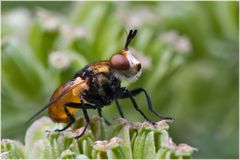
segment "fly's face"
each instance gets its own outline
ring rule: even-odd
[[[134,56],[129,50],[124,50],[119,53],[112,56],[109,61],[115,75],[120,78],[136,78],[141,75],[141,64]]]

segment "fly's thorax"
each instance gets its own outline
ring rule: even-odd
[[[109,105],[113,100],[113,99],[117,97],[117,92],[120,90],[121,86],[121,81],[115,77],[111,72],[107,73],[100,73],[93,76],[92,76],[91,80],[89,84],[89,88],[86,92],[85,91],[86,95],[84,95],[85,99],[88,99],[89,103],[95,103],[97,98],[97,101],[100,101],[101,104],[99,105]],[[91,102],[91,98],[94,100]]]
[[[83,79],[88,79],[95,75],[99,73],[106,73],[110,72],[110,66],[109,61],[103,60],[101,61],[99,61],[89,64],[75,74],[74,78],[79,77],[81,77]]]
[[[110,61],[110,64],[113,70],[113,74],[117,77],[121,79],[124,78],[130,79],[134,79],[138,78],[141,74],[141,63],[134,57],[133,53],[130,52],[130,50],[124,50],[119,53],[112,56],[109,61]]]
[[[97,93],[101,94],[102,95],[106,95],[108,94],[104,92],[112,92],[117,91],[114,89],[117,89],[121,87],[120,84],[121,83],[120,80],[115,77],[112,73],[113,72],[108,72],[110,73],[100,73],[93,76],[90,84],[90,89],[95,90],[93,91],[98,91]]]

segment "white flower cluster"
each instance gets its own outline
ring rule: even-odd
[[[37,15],[40,21],[44,28],[50,31],[56,30],[59,27],[60,23],[60,19],[55,16],[54,16],[48,11],[45,10],[41,8],[39,10],[38,8]]]
[[[49,63],[54,67],[58,69],[62,69],[66,68],[70,65],[71,59],[71,58],[67,53],[58,51],[55,51],[49,54]]]
[[[157,22],[159,19],[154,12],[150,10],[143,7],[135,10],[126,10],[123,6],[122,8],[118,10],[117,14],[122,21],[124,21],[128,26],[126,27],[131,27],[129,28],[143,26],[145,24],[156,24],[156,20]],[[141,10],[141,12],[138,11]]]
[[[19,42],[20,41],[26,37],[28,30],[30,22],[31,24],[31,19],[30,12],[27,10],[23,8],[16,8],[18,9],[7,11],[8,12],[3,12],[2,19],[2,39],[0,40],[5,41],[8,39],[14,39],[15,37],[19,38]]]
[[[67,24],[63,24],[60,28],[60,30],[64,37],[70,40],[76,38],[82,38],[86,37],[89,33],[89,31],[87,30],[88,29],[82,26],[72,26]]]
[[[161,41],[168,44],[172,46],[178,51],[182,53],[187,53],[192,51],[192,48],[190,40],[185,36],[181,36],[175,31],[167,31],[169,32],[165,32],[161,34],[159,38],[160,38],[160,42]]]

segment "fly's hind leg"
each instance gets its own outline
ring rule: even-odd
[[[72,108],[81,108],[83,112],[85,120],[86,120],[86,124],[83,129],[82,133],[78,136],[77,136],[73,138],[77,138],[76,139],[81,137],[82,136],[83,136],[87,129],[87,128],[89,125],[90,120],[87,112],[87,109],[96,109],[96,107],[88,104],[83,104],[81,100],[81,103],[67,103],[64,105]],[[71,125],[70,123],[69,127]]]
[[[65,130],[71,126],[75,121],[75,119],[70,113],[66,107],[65,105],[64,110],[65,112],[70,121],[69,122],[65,127],[61,129],[57,129],[54,131],[59,132],[60,132]]]
[[[85,108],[81,109],[83,110],[84,117],[86,121],[86,124],[82,132],[79,136],[73,137],[76,139],[77,139],[84,135],[84,133],[85,133],[90,121],[87,111],[87,109]]]
[[[65,127],[61,129],[57,129],[54,131],[59,132],[60,132],[65,130],[71,126],[75,121],[75,119],[70,113],[67,108],[67,107],[72,108],[77,108],[84,109],[82,108],[91,109],[95,109],[95,107],[90,105],[84,105],[86,107],[82,107],[83,105],[84,104],[78,103],[73,103],[69,102],[71,103],[65,103],[64,110],[66,114],[70,121],[69,122]]]

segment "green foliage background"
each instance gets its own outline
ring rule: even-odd
[[[56,87],[72,77],[74,73],[88,63],[96,60],[105,59],[122,48],[126,37],[125,30],[136,28],[140,31],[131,46],[136,50],[136,54],[143,53],[145,61],[151,60],[143,71],[142,76],[134,83],[124,82],[129,88],[144,87],[150,94],[156,109],[164,115],[174,117],[175,121],[172,125],[170,131],[174,141],[178,143],[184,142],[200,149],[193,158],[238,158],[239,131],[238,124],[239,115],[238,104],[238,83],[239,79],[238,70],[239,57],[238,59],[239,10],[237,2],[2,2],[2,16],[1,45],[2,71],[1,82],[2,113],[1,117],[2,137],[22,140],[27,126],[23,125],[27,119],[48,102],[49,98]],[[132,107],[128,100],[123,100],[122,104],[125,115],[131,121],[144,120]],[[49,55],[56,51],[60,51],[71,64],[64,67],[59,66],[51,61]],[[111,105],[103,109],[103,113],[110,120],[119,116],[115,106]],[[141,95],[136,98],[142,109],[152,119],[158,119],[147,110],[145,98]],[[184,37],[188,39],[191,45],[183,48],[177,46]],[[63,26],[70,26],[70,31],[64,32]],[[179,39],[166,41],[170,37]],[[76,29],[80,27],[80,33]],[[44,14],[35,14],[40,12]]]

